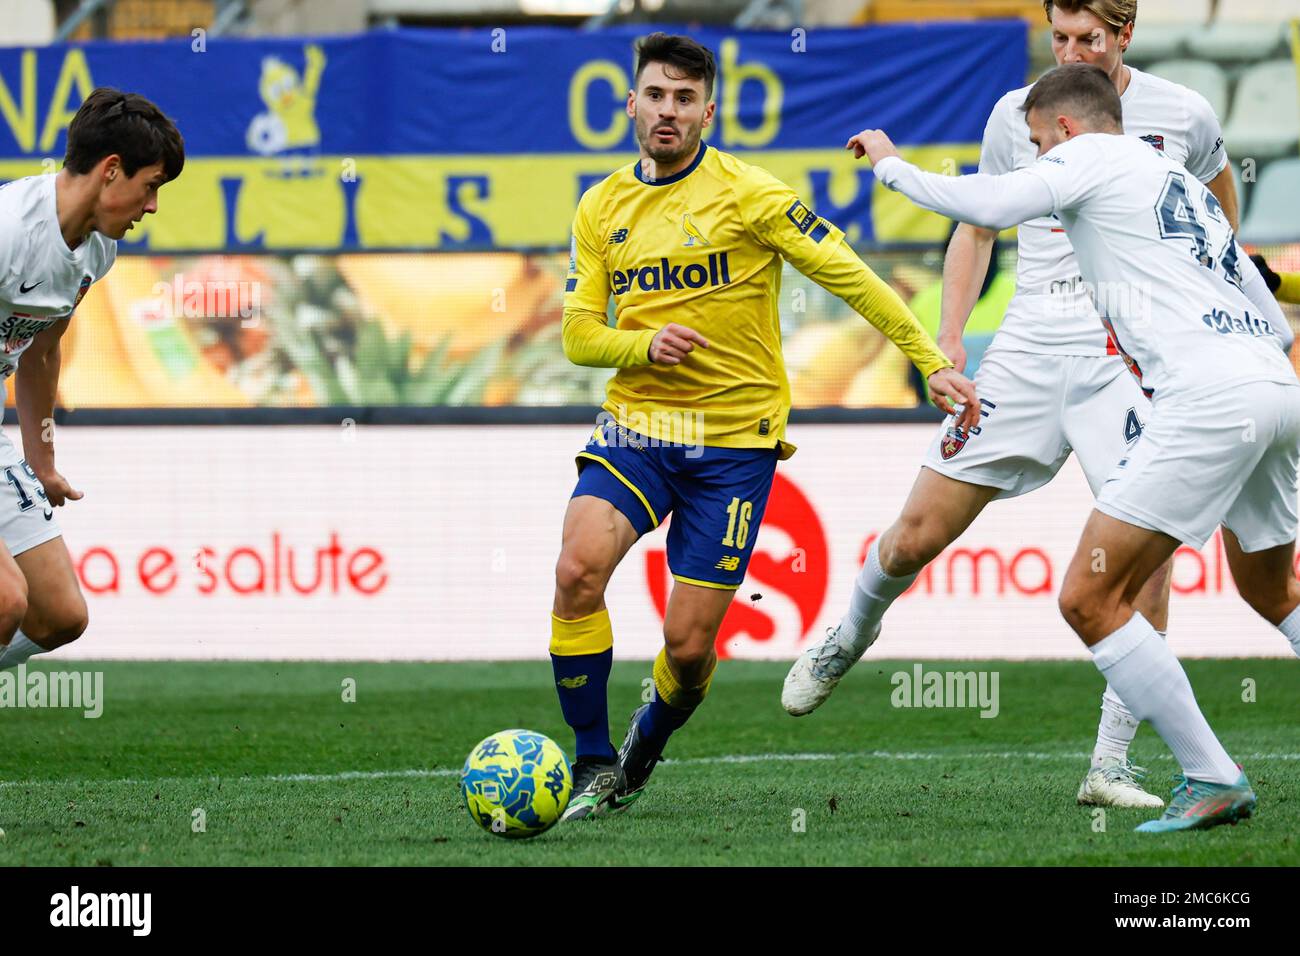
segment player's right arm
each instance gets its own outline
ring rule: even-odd
[[[658,330],[622,330],[608,326],[606,311],[611,292],[604,250],[597,237],[593,191],[589,190],[580,201],[573,225],[569,273],[566,279],[562,325],[562,343],[566,357],[577,366],[620,368],[654,364],[677,365],[697,346],[708,348],[707,340],[692,329],[671,322]]]
[[[963,341],[964,329],[978,301],[998,232],[966,223],[958,223],[945,254],[941,303],[941,316],[936,345],[952,360],[958,372],[964,371],[966,356]],[[1012,134],[1006,127],[1013,107],[1005,96],[990,113],[982,138],[978,172],[997,175],[1013,171]]]
[[[1221,126],[1213,108],[1203,96],[1190,90],[1186,105],[1189,113],[1188,154],[1184,166],[1213,193],[1233,231],[1239,231],[1239,204],[1234,177],[1230,168]]]
[[[968,428],[978,424],[979,405],[971,382],[951,368],[950,360],[938,351],[927,333],[891,286],[872,272],[845,241],[841,230],[806,207],[790,187],[759,167],[750,167],[746,175],[736,183],[738,207],[746,230],[757,243],[775,251],[800,272],[840,298],[885,335],[910,359],[931,386],[931,399],[944,412],[955,415],[957,403],[966,406],[959,424]]]
[[[944,259],[941,316],[937,339],[938,348],[953,362],[957,371],[964,371],[966,356],[963,341],[964,329],[977,302],[988,268],[997,231],[959,222],[952,237]]]
[[[15,375],[15,398],[25,459],[41,482],[51,505],[60,507],[68,500],[79,500],[84,494],[74,489],[56,469],[53,442],[49,426],[52,422],[61,366],[60,340],[71,320],[65,317],[38,333],[23,354]]]

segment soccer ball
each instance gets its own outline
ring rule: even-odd
[[[469,814],[483,829],[495,835],[508,838],[529,838],[543,833],[558,821],[571,796],[572,774],[568,760],[561,748],[544,734],[512,728],[486,737],[468,754],[461,776],[461,790]]]

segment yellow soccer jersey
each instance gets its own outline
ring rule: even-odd
[[[811,211],[789,187],[764,170],[703,144],[693,164],[677,174],[657,181],[644,181],[639,161],[617,171],[582,195],[575,218],[564,304],[565,350],[578,363],[618,367],[607,388],[605,410],[632,429],[663,441],[683,441],[658,424],[693,417],[703,429],[688,443],[730,447],[778,447],[783,459],[795,450],[783,441],[790,404],[790,390],[782,356],[778,305],[783,258],[809,276],[842,251],[843,232]],[[649,364],[648,349],[654,334],[670,321],[696,330],[709,342],[709,349],[697,347],[679,365]],[[921,346],[908,327],[896,341],[925,365],[950,365],[928,342]],[[607,302],[613,294],[618,334],[605,327]],[[869,273],[854,254],[850,256],[865,275]],[[900,302],[897,307],[916,325]]]

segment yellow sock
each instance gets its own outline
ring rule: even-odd
[[[668,664],[666,650],[661,649],[654,662],[652,673],[656,689],[661,699],[671,707],[684,710],[694,710],[707,696],[716,667],[716,657],[706,679],[694,687],[683,687],[677,680]]]
[[[591,614],[574,620],[565,620],[552,613],[550,653],[559,656],[573,656],[598,653],[611,649],[613,642],[611,623],[607,607]]]

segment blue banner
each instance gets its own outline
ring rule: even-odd
[[[589,33],[545,27],[434,31],[394,30],[340,38],[170,40],[0,49],[0,180],[56,168],[64,152],[67,124],[89,90],[106,84],[148,95],[176,120],[187,142],[187,168],[182,179],[164,189],[158,215],[136,230],[126,247],[144,251],[564,248],[576,199],[588,185],[636,156],[636,143],[624,106],[632,80],[634,40],[652,27],[621,28]],[[922,164],[973,166],[986,117],[1001,93],[1024,83],[1028,64],[1026,25],[1021,21],[899,25],[803,32],[691,31],[718,57],[717,118],[706,140],[765,166],[808,195],[817,208],[863,242],[924,241],[942,233],[934,218],[890,205],[868,173],[842,153],[843,141],[865,125],[884,128]]]

